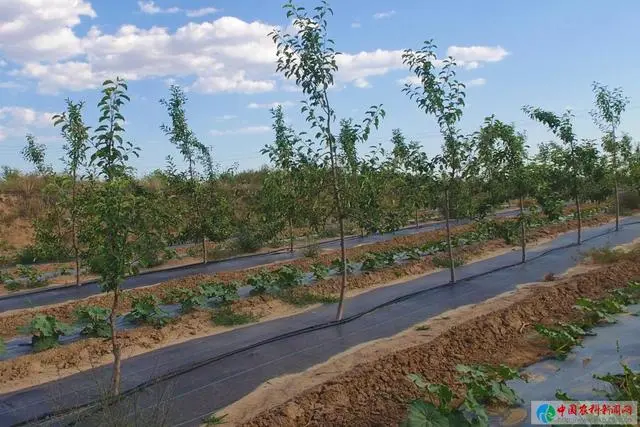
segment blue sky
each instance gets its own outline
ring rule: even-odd
[[[272,27],[288,25],[278,0],[213,1],[195,0],[118,1],[100,0],[14,0],[0,3],[0,165],[28,168],[19,155],[27,131],[36,135],[48,148],[49,158],[58,166],[62,142],[49,120],[50,114],[62,111],[66,97],[87,102],[85,113],[88,124],[95,124],[99,85],[104,78],[120,75],[128,80],[132,101],[125,111],[129,139],[141,148],[141,156],[135,164],[141,174],[164,166],[166,154],[178,155],[159,128],[167,116],[157,100],[168,95],[168,84],[177,83],[189,90],[188,116],[191,126],[205,144],[212,146],[215,159],[225,168],[237,163],[241,169],[256,168],[267,162],[258,152],[272,137],[269,105],[283,103],[290,123],[299,131],[305,130],[298,103],[300,95],[275,72],[273,44],[266,35]],[[595,139],[599,134],[588,113],[592,105],[591,83],[594,79],[610,86],[621,86],[632,100],[621,127],[633,136],[640,135],[640,89],[635,79],[639,69],[637,19],[640,14],[640,3],[633,0],[606,2],[591,0],[571,0],[538,2],[473,0],[445,2],[410,0],[394,2],[350,0],[332,3],[335,14],[329,25],[339,51],[346,53],[338,60],[341,68],[331,97],[339,116],[360,119],[368,105],[382,103],[388,114],[379,130],[372,134],[371,143],[387,142],[393,128],[401,128],[407,137],[420,141],[429,155],[439,152],[440,138],[433,118],[425,116],[401,91],[401,81],[410,75],[399,60],[402,48],[419,48],[423,40],[434,38],[442,56],[452,52],[462,63],[458,78],[469,84],[463,127],[468,132],[477,129],[485,116],[493,114],[527,132],[531,148],[552,138],[543,128],[527,119],[520,110],[524,103],[559,111],[569,107],[575,111],[578,136]],[[301,1],[302,5],[313,6],[315,2]]]

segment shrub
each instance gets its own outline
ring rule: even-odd
[[[242,225],[239,230],[235,243],[239,251],[246,253],[250,253],[255,252],[263,247],[265,242],[260,232],[246,225]]]
[[[111,331],[109,323],[109,317],[111,310],[109,309],[97,306],[89,306],[85,307],[80,307],[75,310],[75,315],[78,322],[83,328],[80,333],[90,337],[107,338],[111,338]]]
[[[38,314],[32,319],[30,323],[21,329],[21,332],[33,335],[32,336],[32,345],[35,352],[38,352],[59,346],[59,337],[68,334],[71,330],[70,326],[64,323],[60,322],[53,316]]]
[[[139,297],[133,296],[131,297],[132,303],[132,310],[125,317],[126,319],[135,323],[144,323],[152,325],[159,328],[165,325],[169,321],[168,314],[159,307],[159,301],[155,295],[144,295]]]

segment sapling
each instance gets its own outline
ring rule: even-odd
[[[347,283],[347,277],[345,241],[345,213],[344,204],[345,198],[343,182],[340,178],[337,141],[332,129],[336,120],[336,113],[330,101],[329,90],[334,84],[334,77],[338,69],[336,58],[338,54],[334,48],[334,41],[328,37],[328,25],[327,18],[334,13],[325,0],[310,13],[303,7],[296,6],[291,0],[282,7],[286,10],[287,19],[293,19],[293,26],[296,30],[293,35],[277,29],[270,33],[276,46],[277,64],[276,71],[284,74],[285,78],[294,79],[297,86],[301,88],[306,99],[302,103],[301,112],[306,115],[306,120],[315,132],[315,139],[323,141],[328,150],[328,164],[330,168],[335,212],[339,223],[342,268],[340,297],[336,317],[341,320],[344,310],[344,299]],[[358,129],[358,141],[367,141],[372,126],[378,127],[380,118],[384,116],[384,111],[377,105],[367,111],[365,119]]]
[[[612,174],[614,182],[615,202],[616,224],[616,231],[619,231],[620,202],[619,187],[619,174],[620,160],[623,160],[623,164],[628,161],[631,154],[631,147],[629,141],[623,138],[619,141],[616,134],[621,122],[621,116],[630,102],[629,98],[625,97],[621,87],[610,89],[608,87],[597,82],[593,82],[592,86],[595,97],[595,109],[590,112],[594,121],[606,135],[603,138],[603,148],[610,158]]]
[[[575,201],[578,222],[577,239],[578,244],[582,244],[582,218],[580,197],[581,185],[581,180],[583,173],[577,154],[578,141],[573,129],[573,115],[569,110],[560,115],[542,109],[529,106],[524,106],[523,110],[530,118],[543,124],[555,135],[562,141],[566,148],[566,159],[564,162],[568,171],[567,175],[570,179],[572,190],[572,195]]]
[[[450,226],[451,192],[456,188],[458,181],[464,177],[466,168],[469,162],[470,148],[469,142],[461,133],[458,127],[465,101],[464,85],[456,79],[456,61],[450,57],[440,61],[435,54],[436,45],[430,40],[425,42],[423,47],[419,51],[405,50],[403,54],[403,61],[415,75],[420,83],[416,85],[409,83],[402,89],[411,99],[415,100],[419,108],[427,114],[435,116],[443,139],[442,154],[433,159],[433,163],[439,167],[440,175],[440,183],[444,191],[445,201],[444,206],[449,257],[450,280],[453,284],[456,280]],[[436,73],[436,65],[440,62],[441,70]]]
[[[76,285],[80,286],[80,251],[78,237],[78,224],[80,213],[79,186],[80,174],[80,169],[84,164],[86,160],[86,153],[89,147],[89,127],[85,126],[82,115],[82,109],[84,104],[82,102],[76,103],[66,100],[67,108],[65,112],[52,118],[55,126],[61,125],[61,133],[66,142],[64,146],[66,157],[63,159],[67,167],[67,172],[71,180],[71,194],[69,210],[70,214],[72,248],[73,250],[75,265],[75,275]]]

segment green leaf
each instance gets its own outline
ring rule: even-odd
[[[451,425],[447,416],[441,413],[432,403],[419,400],[414,400],[409,406],[407,419],[402,423],[403,427],[448,427]]]

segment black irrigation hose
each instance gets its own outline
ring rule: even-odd
[[[89,409],[98,405],[94,412],[100,411],[100,407],[112,405],[136,393],[155,385],[193,371],[199,368],[226,358],[272,343],[311,332],[345,324],[351,322],[380,309],[412,298],[437,289],[453,286],[461,282],[465,282],[514,267],[523,263],[518,262],[463,278],[454,283],[450,282],[410,293],[390,300],[366,310],[349,316],[338,321],[331,321],[303,328],[269,338],[241,348],[200,361],[146,381],[115,396],[105,400],[91,402],[47,413],[30,420],[14,424],[17,427],[66,415],[84,409]],[[578,246],[577,242],[544,251],[526,260],[533,261],[559,250]],[[582,240],[583,243],[609,234],[615,231],[614,227],[603,232]],[[640,224],[640,220],[623,224],[626,226]],[[71,426],[75,425],[78,421],[74,421],[66,425]]]

